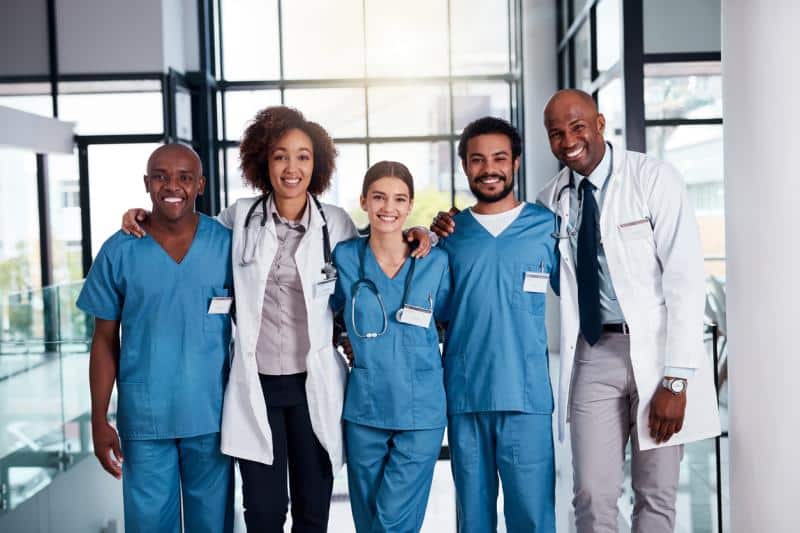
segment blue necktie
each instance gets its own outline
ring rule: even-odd
[[[585,339],[590,345],[594,345],[601,336],[602,326],[600,307],[598,244],[598,207],[593,192],[596,187],[590,182],[588,178],[584,178],[580,185],[583,200],[582,205],[581,222],[578,233],[577,256],[577,275],[580,329]]]

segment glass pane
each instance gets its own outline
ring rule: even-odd
[[[407,166],[414,177],[415,193],[414,208],[405,225],[409,227],[418,225],[428,227],[438,211],[449,209],[451,201],[450,183],[451,179],[450,142],[435,142],[431,143],[382,143],[370,145],[370,164],[383,160],[392,160],[401,162]]]
[[[458,133],[469,123],[484,116],[494,116],[510,120],[510,91],[509,84],[505,82],[458,82],[453,84],[453,103],[455,132]]]
[[[228,205],[233,205],[238,199],[256,196],[261,193],[251,187],[245,182],[240,169],[239,147],[226,149],[227,155],[227,167],[226,167],[228,187]]]
[[[451,2],[452,60],[453,74],[460,75],[505,73],[509,71],[509,15],[507,2],[487,2],[483,0],[460,0],[456,2]]]
[[[52,99],[50,93],[50,85],[47,83],[5,83],[0,85],[0,106],[4,106],[44,116],[52,117]]]
[[[450,130],[450,120],[448,100],[449,94],[447,85],[416,85],[400,86],[402,87],[372,87],[368,89],[369,101],[369,123],[371,136],[397,136],[447,134]]]
[[[393,0],[370,0],[366,5],[367,51],[367,72],[370,77],[381,76],[388,77],[411,76],[448,75],[448,37],[447,2],[443,0],[408,0],[404,2]]]
[[[285,91],[285,104],[300,110],[307,119],[318,123],[325,128],[332,137],[363,137],[366,133],[364,88],[327,88],[325,89],[294,89]]]
[[[605,116],[606,122],[605,138],[613,143],[619,148],[624,149],[626,145],[624,132],[625,120],[625,116],[623,86],[620,78],[615,78],[598,91],[598,106],[601,113]]]
[[[82,243],[79,174],[77,154],[63,155],[52,154],[48,156],[51,245],[53,268],[53,283],[57,284],[72,281],[78,281],[83,278],[82,257]]]
[[[691,125],[672,127],[647,127],[647,153],[673,164],[681,173],[687,185],[688,193],[697,213],[700,229],[707,274],[716,276],[721,279],[725,279],[724,190],[723,130],[721,125]]]
[[[575,87],[584,90],[588,90],[592,81],[590,49],[590,26],[588,19],[581,27],[574,38],[575,56]]]
[[[366,144],[338,143],[336,147],[339,154],[336,160],[336,168],[330,188],[321,198],[324,202],[339,206],[348,211],[358,227],[364,227],[367,223],[367,219],[360,207],[359,200],[363,178],[367,168]]]
[[[229,140],[240,140],[248,122],[252,120],[258,111],[270,106],[281,104],[280,91],[276,90],[234,91],[228,91],[224,92],[225,106],[225,137]]]
[[[76,122],[75,133],[83,135],[118,134],[159,134],[164,132],[161,86],[159,80],[141,80],[137,81],[73,82],[59,83],[59,119]]]
[[[561,54],[562,74],[561,87],[568,88],[573,86],[572,79],[572,71],[571,66],[569,60],[569,49],[571,45],[570,43]]]
[[[0,151],[0,209],[6,222],[0,226],[0,305],[6,305],[5,301],[14,294],[19,294],[41,286],[36,157],[34,153],[18,149],[2,147]],[[8,333],[0,333],[2,336],[10,335],[14,338],[17,331],[20,335],[27,334],[31,326],[30,314],[26,312],[10,324],[0,323],[0,332],[4,331],[8,327]]]
[[[122,215],[128,209],[136,207],[151,209],[151,198],[145,191],[143,176],[146,172],[147,159],[158,144],[131,144],[129,145],[90,145],[88,149],[89,183],[91,224],[92,254],[94,258],[105,241],[120,229]]]
[[[620,58],[621,48],[620,0],[600,0],[596,8],[597,34],[597,52],[598,72],[602,72],[608,69],[618,62]]]
[[[721,65],[717,62],[700,62],[696,63],[680,63],[646,64],[644,84],[646,119],[681,118],[697,119],[702,118],[722,118],[722,92]]]
[[[573,17],[576,18],[580,13],[584,7],[587,2],[587,0],[571,0],[573,8]]]
[[[223,71],[225,80],[274,80],[280,78],[279,37],[277,0],[221,0]]]
[[[284,54],[284,77],[288,79],[304,79],[362,77],[364,73],[363,0],[338,0],[334,3],[327,0],[307,0],[303,2],[290,1],[282,3]]]

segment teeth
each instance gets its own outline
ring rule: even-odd
[[[392,222],[398,219],[396,218],[398,217],[391,216],[379,215],[378,218],[383,221],[388,222]]]
[[[164,201],[168,203],[179,203],[183,201],[183,199],[179,198],[165,198]]]
[[[571,152],[567,152],[566,155],[568,158],[572,158],[576,157],[583,151],[583,147],[581,147]]]
[[[299,183],[300,183],[301,180],[297,178],[284,178],[283,181],[288,184],[291,185],[295,185]]]

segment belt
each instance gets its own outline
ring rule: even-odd
[[[624,323],[608,324],[603,324],[602,329],[605,332],[622,334],[626,335],[630,335],[630,330],[628,324],[623,322]]]

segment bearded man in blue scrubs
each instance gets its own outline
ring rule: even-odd
[[[143,183],[153,202],[152,216],[147,220],[145,239],[118,232],[105,242],[94,261],[76,305],[96,318],[90,360],[94,452],[104,469],[117,478],[122,477],[126,532],[180,532],[182,514],[184,531],[217,533],[232,531],[232,460],[220,453],[220,428],[223,391],[229,368],[230,317],[232,274],[230,260],[231,232],[216,221],[194,212],[195,199],[205,186],[200,159],[191,148],[173,143],[157,148],[149,158]],[[107,419],[108,406],[115,381],[118,388],[117,433]]]
[[[440,245],[448,254],[452,275],[451,310],[444,351],[445,384],[448,408],[448,440],[451,451],[460,532],[486,533],[497,530],[498,478],[503,483],[505,526],[509,533],[535,532],[554,533],[554,450],[552,434],[553,399],[548,370],[547,336],[545,329],[545,296],[551,271],[558,268],[551,234],[555,229],[555,215],[540,205],[521,202],[513,195],[514,177],[519,168],[522,145],[518,132],[508,121],[488,116],[468,124],[460,138],[458,152],[477,204],[451,217],[441,212],[431,228],[444,238]]]

